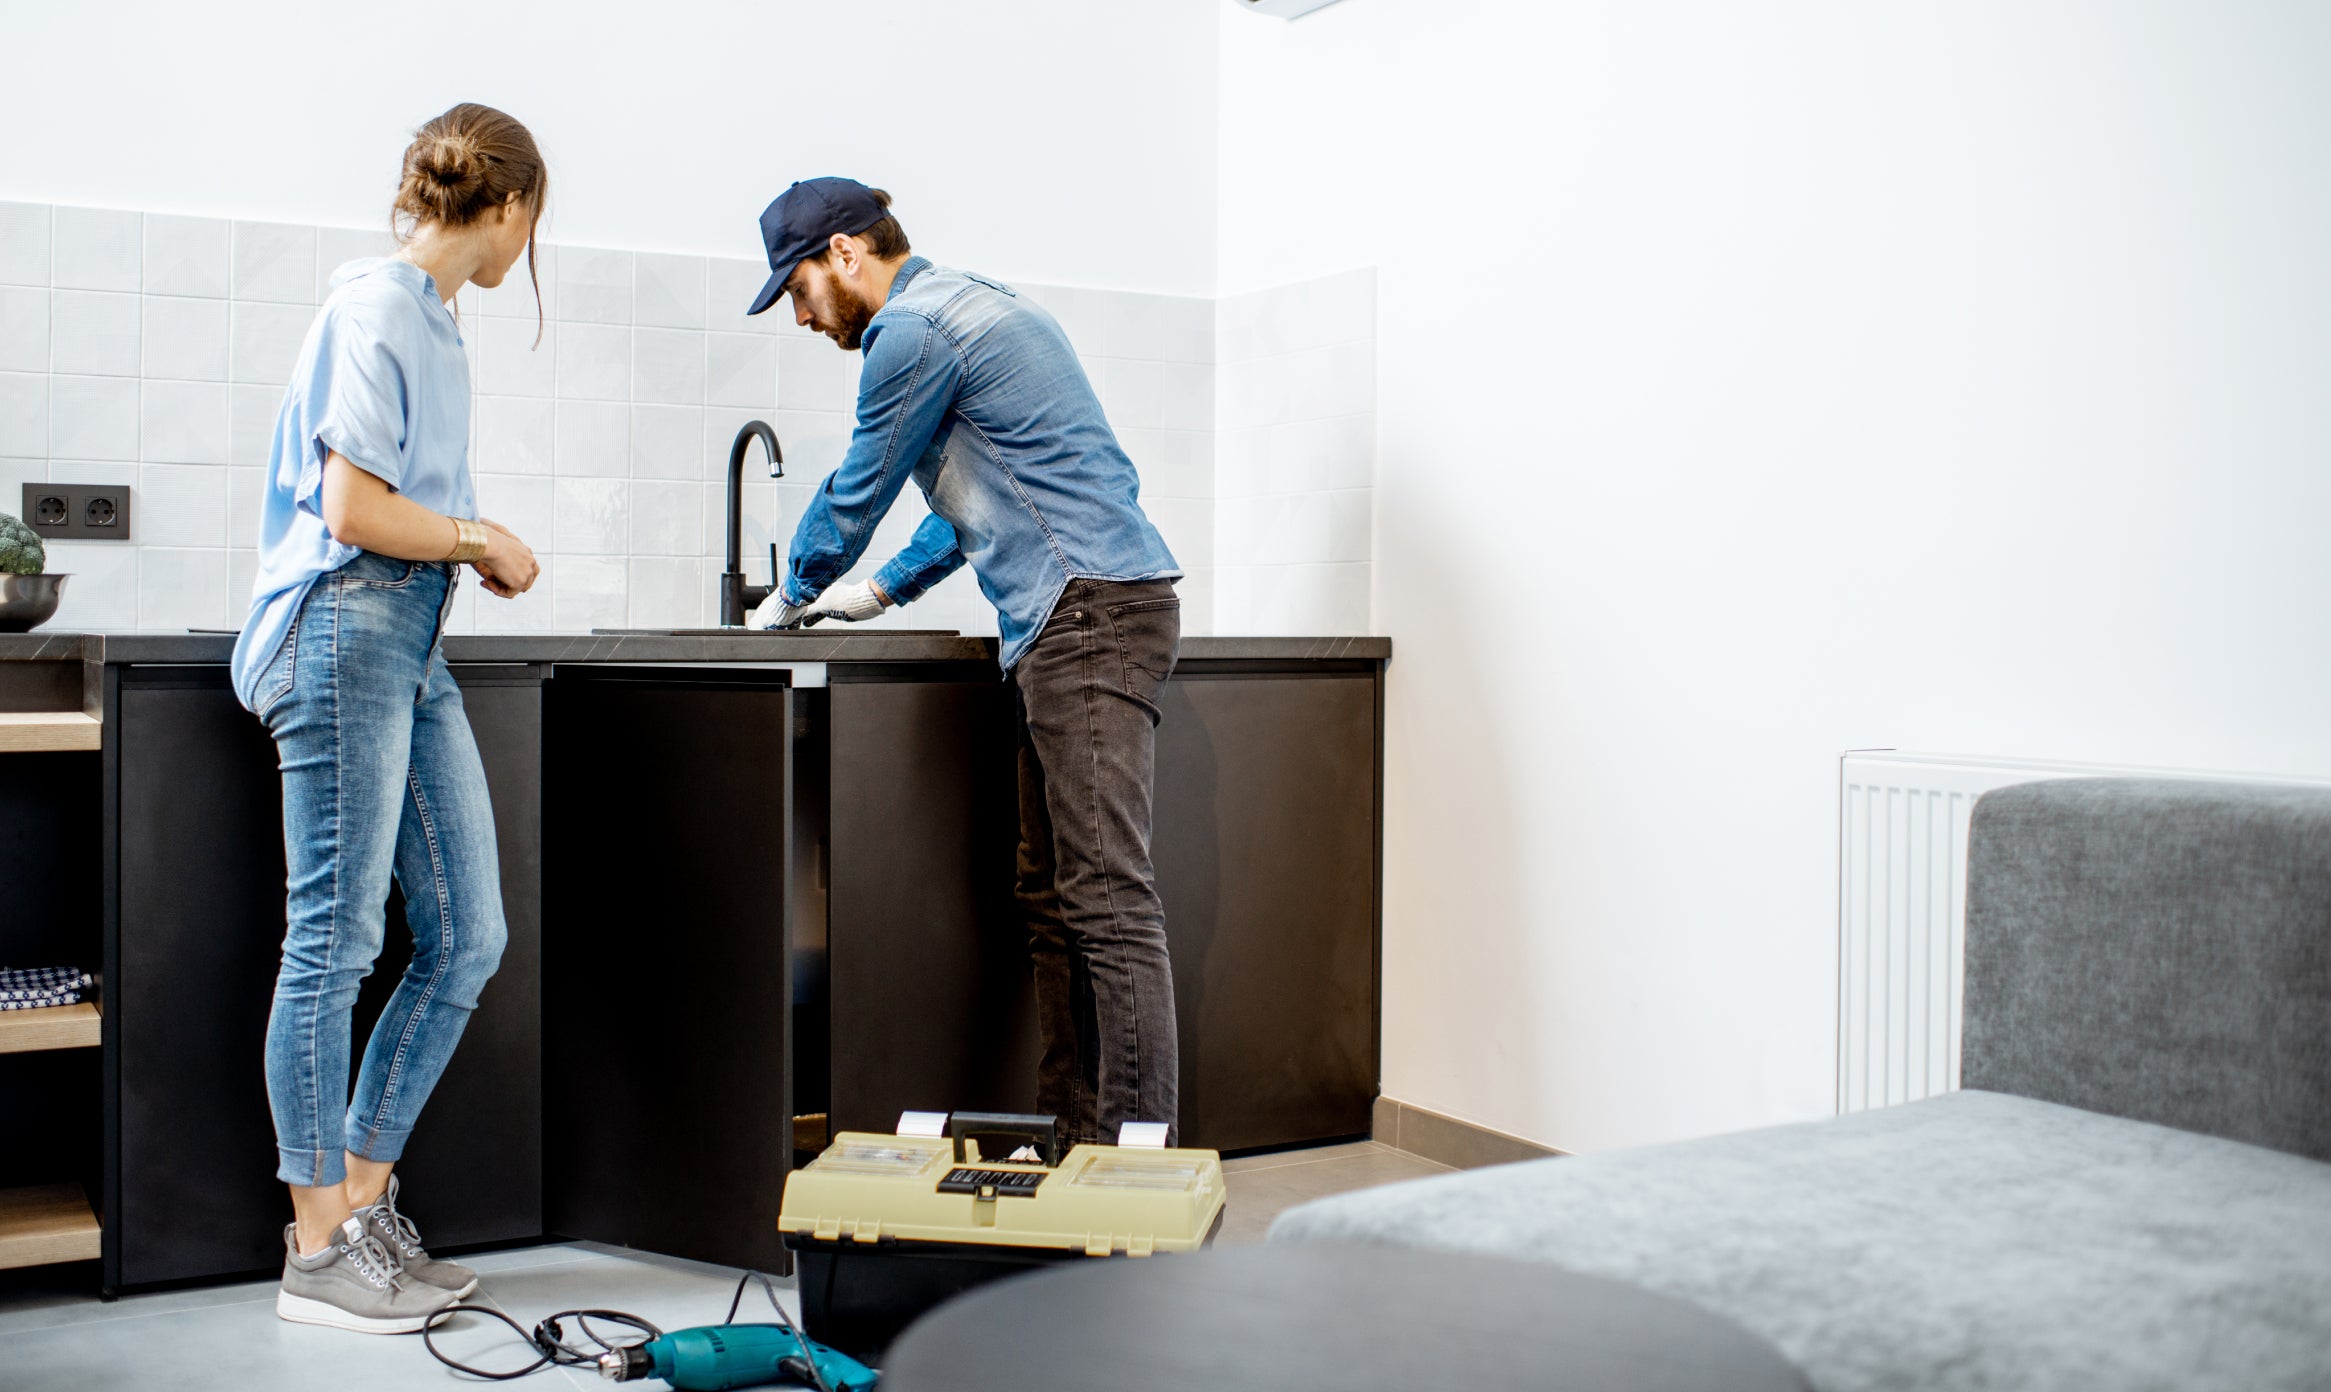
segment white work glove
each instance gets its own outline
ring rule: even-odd
[[[827,618],[856,622],[877,616],[890,606],[869,582],[833,586],[808,605],[797,606],[786,603],[781,593],[773,593],[756,608],[748,622],[749,627],[757,629],[785,629],[798,623],[808,626]]]
[[[869,582],[837,585],[829,589],[808,608],[806,617],[809,622],[828,617],[854,622],[870,619],[879,615],[890,605]]]
[[[747,620],[747,627],[755,630],[788,628],[796,624],[809,609],[808,605],[799,606],[788,604],[780,591],[772,591],[754,610]]]

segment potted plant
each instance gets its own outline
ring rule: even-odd
[[[17,517],[0,512],[0,632],[26,632],[49,620],[55,613],[67,575],[44,573],[46,557],[44,542],[33,529]]]

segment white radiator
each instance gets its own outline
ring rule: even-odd
[[[2320,783],[2290,777],[1854,750],[1841,760],[1837,1107],[1840,1114],[1916,1100],[1958,1088],[1960,1078],[1967,839],[1973,803],[1993,788],[2052,778],[2096,776],[2207,778],[2279,783]]]
[[[1841,1114],[1928,1097],[1958,1087],[1961,1032],[1962,956],[1967,835],[1974,799],[1993,788],[2065,774],[2065,769],[1887,752],[1848,752],[1841,761],[1841,804],[1837,1108]]]

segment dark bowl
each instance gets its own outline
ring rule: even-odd
[[[0,574],[0,632],[15,633],[30,631],[51,618],[56,612],[64,584],[71,576],[63,573],[46,573],[37,575]]]

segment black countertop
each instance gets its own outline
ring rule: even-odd
[[[446,654],[454,662],[594,663],[599,662],[830,662],[995,661],[998,642],[993,638],[946,633],[875,629],[865,631],[727,632],[447,635]],[[229,660],[235,639],[231,634],[172,631],[92,633],[38,631],[27,634],[0,634],[0,659],[112,663],[223,664]],[[1389,659],[1392,640],[1381,636],[1326,637],[1194,636],[1181,640],[1180,657],[1186,660],[1308,661]]]

